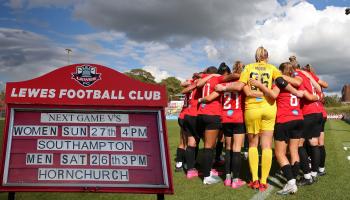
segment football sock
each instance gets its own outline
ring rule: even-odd
[[[270,168],[271,170],[272,158],[272,150],[270,149],[263,149],[262,152],[261,170],[261,182],[262,184],[266,184],[267,182],[267,177],[269,176]]]
[[[306,174],[310,173],[311,169],[310,171],[308,156],[304,147],[299,147],[298,150],[299,155],[300,159],[300,162],[301,168],[304,174]]]
[[[320,151],[318,146],[311,146],[311,160],[312,168],[312,172],[318,172],[318,170],[320,162]]]
[[[231,159],[231,166],[232,170],[233,178],[239,178],[240,171],[241,167],[241,156],[240,152],[235,152],[231,151],[232,154]]]
[[[324,145],[320,146],[319,145],[320,153],[320,163],[319,167],[322,168],[326,167],[325,166],[325,163],[326,153]]]
[[[216,161],[220,161],[220,157],[222,153],[223,149],[223,142],[219,141],[216,143],[216,147],[215,151],[216,149],[215,159]]]
[[[252,180],[254,181],[258,180],[258,170],[259,158],[258,151],[256,147],[250,147],[248,150],[248,154],[250,169],[252,176]]]
[[[186,150],[185,152],[185,149],[179,148],[178,147],[176,153],[176,157],[175,161],[178,162],[184,162],[185,154]]]
[[[293,176],[292,168],[290,164],[286,164],[288,165],[284,165],[281,169],[283,172],[283,173],[287,180],[288,181],[292,179],[294,179],[294,174]]]
[[[231,174],[231,158],[232,160],[231,155],[231,151],[229,150],[225,150],[225,174]]]
[[[186,159],[187,167],[189,170],[194,168],[195,166],[195,151],[196,147],[187,146],[185,155]]]
[[[210,171],[212,166],[213,154],[213,149],[209,148],[204,148],[203,157],[203,165],[201,166],[203,166],[202,170],[203,168],[203,176],[206,177],[210,176]]]
[[[298,176],[300,168],[299,162],[295,162],[292,166],[293,176],[296,177]]]

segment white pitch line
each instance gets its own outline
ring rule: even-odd
[[[267,199],[267,197],[271,194],[275,187],[272,185],[268,184],[268,189],[263,192],[259,192],[254,195],[250,200],[263,200]],[[283,184],[276,178],[271,176],[269,177],[268,178],[268,179],[281,186],[283,186]]]

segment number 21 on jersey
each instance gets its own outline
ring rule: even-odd
[[[231,104],[232,98],[232,94],[234,94],[235,98],[235,106],[234,104],[235,108],[233,109],[238,109],[239,107],[239,93],[237,92],[231,93],[233,92],[225,92],[224,95],[224,100],[225,100],[223,105],[223,109],[227,110],[228,109],[232,109],[232,102]]]

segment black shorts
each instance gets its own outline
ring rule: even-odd
[[[313,114],[304,115],[304,123],[303,134],[303,138],[306,139],[316,138],[320,136],[320,132],[321,132],[323,118],[322,113],[311,113]]]
[[[222,130],[226,138],[227,137],[232,137],[234,133],[235,134],[244,134],[246,132],[245,129],[245,124],[243,123],[222,123]]]
[[[291,121],[283,123],[278,123],[275,125],[274,134],[274,139],[278,141],[286,141],[284,142],[288,143],[289,139],[299,139],[302,137],[303,129],[303,120],[295,120]]]
[[[321,131],[322,132],[324,132],[325,125],[327,120],[327,117],[324,117],[322,122]]]
[[[197,131],[197,117],[195,116],[185,115],[184,120],[184,131],[187,133],[191,136],[199,138],[200,137]]]
[[[201,136],[204,134],[205,130],[217,130],[221,129],[222,126],[221,121],[221,117],[217,115],[198,115],[197,118],[197,128],[198,132]]]
[[[181,129],[184,129],[184,119],[182,119],[178,118],[178,123]]]

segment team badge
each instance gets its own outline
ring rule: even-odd
[[[233,110],[228,110],[227,113],[228,116],[232,116],[234,112]]]
[[[81,65],[83,66],[78,66],[76,69],[76,73],[72,73],[72,78],[81,84],[82,86],[87,87],[88,87],[95,83],[96,81],[101,79],[101,74],[97,73],[96,67],[94,67],[87,65]]]

